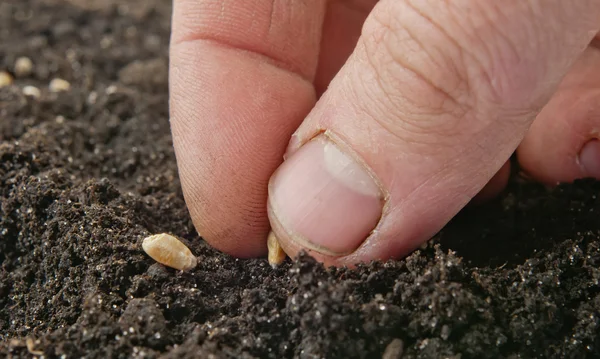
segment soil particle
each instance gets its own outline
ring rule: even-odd
[[[515,179],[502,197],[484,206],[465,210],[426,246],[402,260],[361,265],[356,270],[324,268],[305,254],[272,269],[265,259],[239,260],[216,252],[197,237],[183,201],[169,130],[167,77],[170,1],[115,1],[10,0],[0,3],[0,69],[15,78],[13,83],[0,89],[0,356],[30,359],[32,350],[44,352],[44,358],[368,358],[589,358],[600,357],[600,198],[600,182],[583,180],[552,189]],[[198,259],[198,266],[186,273],[154,263],[141,249],[142,240],[150,234],[169,232],[182,239]],[[24,56],[35,60],[29,76],[14,77],[14,60]],[[70,82],[70,91],[53,93],[46,89],[52,77]],[[40,88],[39,99],[23,95],[25,85]]]

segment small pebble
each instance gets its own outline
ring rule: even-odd
[[[275,268],[283,262],[287,256],[279,243],[279,241],[273,232],[270,232],[267,239],[268,253],[268,261],[271,266]]]
[[[144,239],[142,245],[143,250],[153,259],[159,263],[169,267],[184,271],[190,270],[197,265],[197,259],[186,245],[178,239],[170,234],[164,233],[150,236]]]
[[[71,86],[69,82],[63,79],[59,78],[55,78],[50,81],[49,86],[49,90],[52,92],[56,92],[67,91],[71,88],[69,87]]]
[[[28,86],[23,87],[22,92],[25,96],[30,96],[36,98],[36,99],[40,97],[41,96],[41,92],[37,87],[28,85]]]
[[[13,79],[12,77],[9,73],[4,71],[0,71],[0,88],[4,87],[9,86],[13,83]]]
[[[31,74],[33,69],[33,62],[27,57],[20,57],[16,59],[14,66],[14,72],[17,77],[25,77]]]

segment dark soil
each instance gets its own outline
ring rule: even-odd
[[[16,57],[27,56],[33,60],[32,74],[17,77],[13,85],[0,90],[0,354],[5,357],[85,358],[256,358],[489,358],[585,358],[600,357],[600,208],[600,183],[589,180],[549,190],[536,184],[514,181],[504,196],[491,204],[464,212],[439,235],[440,245],[433,243],[403,260],[373,264],[355,269],[325,269],[305,256],[272,271],[265,259],[239,260],[213,251],[195,233],[182,198],[168,124],[167,60],[170,13],[170,1],[66,0],[6,0],[0,3],[0,68],[13,74]],[[168,231],[185,239],[199,259],[199,266],[186,274],[156,264],[141,249],[141,241],[146,235]],[[54,76],[68,80],[72,87],[68,92],[50,93],[47,85]],[[39,99],[23,96],[22,89],[31,84],[43,92]]]

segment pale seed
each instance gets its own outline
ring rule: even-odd
[[[270,265],[274,268],[281,264],[287,256],[280,244],[275,234],[271,231],[268,236],[267,240],[268,252],[268,261]]]
[[[30,75],[32,71],[33,67],[33,62],[27,57],[20,57],[16,59],[14,66],[14,72],[17,77],[24,77]]]
[[[4,71],[0,71],[0,88],[4,87],[9,86],[13,83],[13,79],[11,75],[8,73]]]
[[[31,338],[26,338],[26,345],[27,349],[30,354],[39,356],[44,354],[44,352],[40,350],[36,350],[35,347],[35,343],[33,339]]]
[[[28,85],[28,86],[23,87],[22,91],[24,95],[29,96],[36,98],[38,98],[41,96],[41,92],[40,91],[37,87]]]
[[[382,359],[400,359],[403,355],[404,345],[403,341],[397,338],[391,341],[387,346],[382,356]]]
[[[150,236],[144,239],[142,245],[143,250],[153,259],[159,263],[169,267],[184,271],[190,270],[197,265],[197,259],[186,245],[178,239],[170,234],[164,233]]]
[[[52,92],[56,92],[67,91],[71,88],[69,87],[71,86],[69,82],[63,79],[59,78],[55,78],[50,81],[49,86],[49,90]]]

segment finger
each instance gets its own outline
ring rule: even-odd
[[[511,167],[510,161],[507,161],[498,171],[492,178],[471,201],[470,204],[476,205],[484,203],[494,198],[500,194],[505,188],[508,183],[510,175]]]
[[[558,90],[546,107],[539,114],[517,152],[520,164],[524,171],[531,177],[542,182],[553,185],[559,182],[570,182],[579,178],[592,177],[600,180],[600,49],[595,47],[589,47],[560,85]]]
[[[548,100],[561,79],[589,42],[600,21],[600,10],[597,2],[581,0],[567,3],[561,1],[509,0],[498,7],[494,1],[461,0],[453,2],[384,0],[377,5],[365,23],[357,48],[290,142],[286,160],[271,179],[269,191],[269,215],[274,231],[286,252],[292,256],[304,249],[323,262],[340,265],[404,255],[432,236],[478,193],[509,158],[519,144],[535,115]]]
[[[265,254],[269,224],[266,213],[267,184],[270,175],[278,166],[290,135],[314,105],[315,95],[312,83],[316,71],[324,9],[324,3],[318,0],[302,1],[289,1],[177,0],[174,4],[170,67],[171,118],[173,137],[184,195],[194,223],[201,236],[214,247],[239,257],[247,257]]]
[[[333,78],[346,61],[354,49],[359,38],[362,26],[368,15],[379,0],[334,0],[327,2],[327,7],[322,32],[322,39],[319,57],[319,63],[315,79],[315,87],[319,95],[323,93]]]

